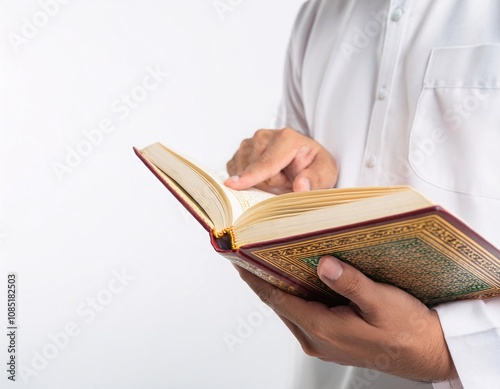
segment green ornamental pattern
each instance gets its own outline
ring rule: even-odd
[[[355,267],[376,281],[391,284],[398,284],[400,288],[424,301],[436,301],[441,296],[456,296],[468,293],[477,292],[488,289],[489,285],[481,280],[473,274],[449,259],[439,251],[419,238],[411,238],[402,240],[379,244],[368,247],[332,252],[330,254],[352,265],[356,263]],[[316,269],[321,256],[317,255],[299,259],[304,263]],[[406,262],[404,266],[400,266],[402,261]]]

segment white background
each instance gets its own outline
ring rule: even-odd
[[[41,6],[51,0],[0,0],[0,202],[0,387],[61,388],[289,388],[297,344],[277,317],[269,314],[227,261],[212,251],[207,234],[180,206],[131,151],[133,146],[143,147],[158,140],[216,171],[223,169],[243,138],[272,123],[280,99],[284,56],[291,26],[302,0],[239,0],[99,1],[70,0],[49,12]],[[6,290],[8,271],[18,274],[17,383],[7,381]],[[84,132],[94,130],[102,119],[110,119],[115,131],[104,135],[75,166],[56,175],[55,167],[65,163],[69,151],[86,140]],[[122,94],[130,94],[148,74],[148,67],[168,73],[132,110],[117,112]],[[242,324],[251,317],[254,323],[242,338]],[[242,341],[229,347],[224,337],[230,334]],[[116,273],[126,273],[130,279],[122,282],[113,281]],[[229,4],[227,12],[218,15],[215,4]],[[75,336],[61,335],[69,327]],[[25,24],[36,21],[35,32]],[[89,299],[97,299],[97,306],[89,306]]]

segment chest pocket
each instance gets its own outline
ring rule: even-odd
[[[437,48],[432,51],[426,71],[423,88],[420,95],[409,143],[409,163],[416,174],[424,181],[447,190],[473,195],[500,199],[500,44],[464,47]]]

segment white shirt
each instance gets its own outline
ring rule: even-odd
[[[500,0],[310,0],[301,8],[292,32],[285,70],[284,124],[308,134],[326,147],[340,164],[339,187],[378,185],[409,184],[463,219],[493,244],[500,246]],[[485,301],[468,301],[437,306],[437,310],[446,340],[460,377],[460,382],[434,384],[435,388],[492,388],[500,386],[500,298]],[[297,384],[297,388],[386,388],[426,387],[425,385],[400,381],[384,375],[373,376],[364,370],[308,361]],[[364,385],[360,377],[371,377]]]

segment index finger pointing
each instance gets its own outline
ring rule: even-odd
[[[236,175],[229,178],[225,184],[235,190],[247,189],[263,182],[277,175],[291,163],[296,156],[298,150],[284,138],[271,143],[267,149],[254,161],[249,164],[245,169]]]

